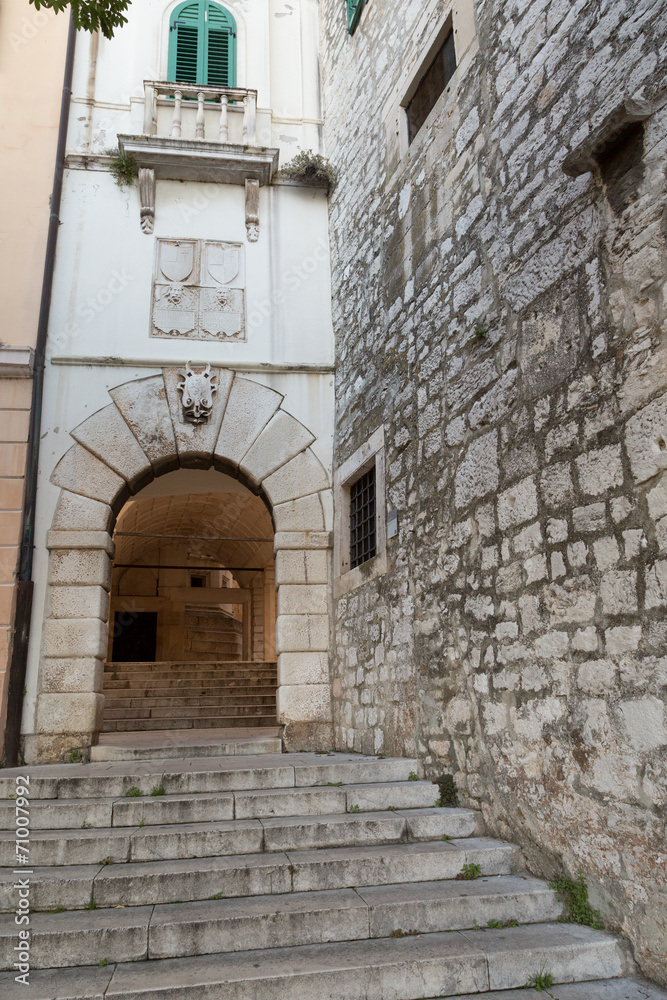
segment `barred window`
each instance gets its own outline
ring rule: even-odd
[[[456,70],[456,56],[453,31],[450,31],[421,80],[407,108],[408,122],[408,142],[412,142]]]
[[[374,465],[350,486],[350,565],[352,569],[364,563],[376,555],[376,471]]]

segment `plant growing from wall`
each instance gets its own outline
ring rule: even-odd
[[[119,188],[123,189],[128,186],[133,184],[137,173],[137,169],[135,160],[119,150],[109,150],[107,154],[111,157],[109,165],[110,172]]]
[[[447,774],[433,782],[438,785],[439,793],[439,806],[446,807],[458,806],[458,798],[453,776],[451,774]]]
[[[565,903],[567,910],[567,915],[561,918],[562,921],[580,924],[599,929],[603,928],[600,912],[591,906],[588,895],[588,888],[582,870],[578,870],[576,880],[564,876],[556,879],[550,883],[550,888],[556,891],[558,898]]]
[[[311,149],[300,152],[277,173],[279,177],[296,180],[302,180],[307,183],[318,184],[326,184],[330,189],[335,186],[337,179],[337,170],[323,155],[314,153]]]

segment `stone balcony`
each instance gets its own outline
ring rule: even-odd
[[[246,219],[251,239],[258,208],[258,186],[270,183],[278,167],[279,149],[257,145],[256,136],[257,91],[246,89],[151,81],[144,81],[145,103],[143,132],[137,135],[119,134],[119,150],[134,160],[138,170],[143,232],[152,232],[155,209],[155,179],[196,181],[246,185]]]

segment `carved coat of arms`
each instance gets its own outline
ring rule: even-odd
[[[153,285],[153,296],[151,336],[223,341],[224,340],[245,340],[245,298],[244,247],[240,244],[200,240],[179,240],[157,239],[156,264]]]
[[[216,391],[216,375],[212,375],[210,363],[201,373],[193,371],[188,361],[184,369],[179,369],[178,374],[182,380],[177,387],[182,395],[182,400],[184,416],[187,421],[196,424],[204,423],[208,418],[213,406],[213,395]]]

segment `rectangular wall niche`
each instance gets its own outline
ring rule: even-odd
[[[157,239],[153,281],[151,337],[223,341],[245,341],[245,272],[244,249],[243,244],[198,240]]]

